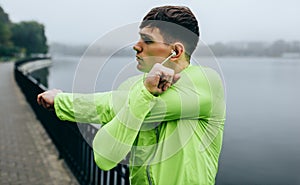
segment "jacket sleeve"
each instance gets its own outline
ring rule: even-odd
[[[89,94],[69,93],[60,93],[55,97],[54,102],[55,113],[59,119],[64,120],[75,122],[84,123],[105,124],[112,120],[115,116],[118,111],[123,107],[128,95],[131,85],[142,79],[138,76],[135,76],[125,81],[116,91],[112,91],[106,92]]]
[[[195,69],[190,69],[189,74],[183,72],[181,79],[169,89],[157,98],[157,102],[151,111],[147,115],[144,121],[147,123],[160,122],[181,119],[206,119],[211,115],[212,103],[216,102],[216,97],[221,97],[214,94],[223,92],[222,85],[218,76],[213,72],[204,72],[197,68]],[[124,82],[117,91],[105,92],[106,93],[84,94],[79,94],[59,93],[55,99],[55,110],[58,117],[62,120],[67,120],[75,122],[88,123],[99,123],[104,124],[112,120],[116,114],[120,111],[125,104],[126,99],[128,95],[130,85],[137,82],[139,78],[135,77]],[[208,74],[213,77],[207,78]],[[212,87],[217,85],[217,89]]]
[[[85,94],[63,93],[58,93],[54,100],[54,104],[55,112],[59,119],[66,120],[74,122],[87,123],[107,123],[115,116],[113,111],[111,111],[111,102],[112,92],[107,92],[103,93]]]
[[[99,129],[93,141],[94,156],[96,163],[100,168],[104,170],[108,170],[112,168],[118,164],[122,160],[123,160],[130,151],[135,140],[139,132],[141,126],[146,116],[152,108],[156,101],[156,97],[154,96],[144,87],[143,83],[138,83],[140,84],[134,86],[134,87],[129,93],[126,101],[124,105],[112,120]]]
[[[201,119],[205,120],[209,118],[211,114],[213,99],[212,92],[221,92],[222,89],[216,89],[212,90],[212,87],[216,84],[219,86],[219,83],[217,84],[217,74],[212,74],[215,79],[207,76],[213,72],[207,72],[198,67],[190,67],[186,73],[186,71],[182,72],[180,80],[169,88],[169,89],[159,96],[157,102],[151,111],[146,117],[145,121],[146,123],[157,122],[161,122],[182,119],[194,120]]]
[[[64,93],[60,93],[56,96],[54,105],[56,114],[59,119],[64,120],[81,123],[105,124],[112,120],[115,116],[125,105],[129,90],[116,90],[118,91],[104,92],[106,93],[82,94]],[[157,103],[146,117],[144,121],[149,123],[167,121],[179,119],[198,119],[199,115],[197,111],[199,98],[194,94],[185,89],[184,93],[178,90],[177,86],[173,86],[162,95],[157,97]],[[202,96],[204,97],[204,92],[202,92]]]

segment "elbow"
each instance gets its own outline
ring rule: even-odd
[[[116,166],[118,164],[101,156],[97,154],[98,153],[94,151],[94,160],[97,166],[102,170],[106,171],[110,170]]]

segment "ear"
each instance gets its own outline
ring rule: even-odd
[[[184,45],[182,43],[178,42],[177,42],[173,44],[173,49],[176,53],[176,55],[171,58],[172,61],[172,59],[176,60],[182,57],[183,55],[184,57],[185,50]]]

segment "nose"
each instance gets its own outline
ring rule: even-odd
[[[142,48],[142,47],[139,43],[138,41],[133,47],[133,48],[137,53],[141,53],[143,49]]]

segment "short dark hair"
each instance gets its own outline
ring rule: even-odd
[[[159,29],[163,37],[165,42],[170,43],[178,41],[182,41],[186,49],[186,54],[189,59],[196,47],[200,36],[198,22],[196,18],[192,12],[188,7],[182,6],[159,6],[161,7],[156,7],[150,10],[150,12],[144,17],[139,29],[146,27],[155,27]]]

